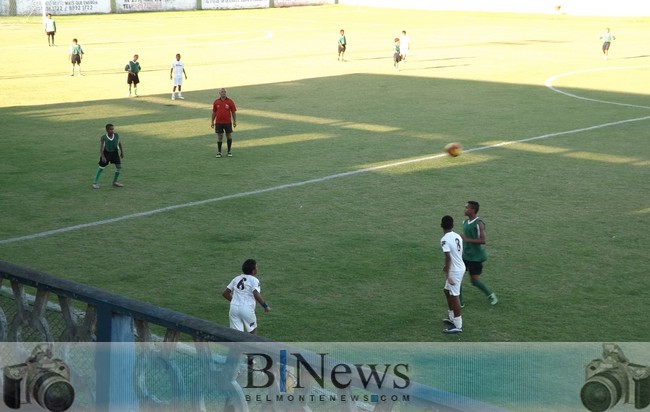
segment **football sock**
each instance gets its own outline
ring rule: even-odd
[[[451,320],[455,319],[454,318],[454,314],[453,310],[448,310],[448,318]]]
[[[218,152],[221,153],[222,147],[222,142],[219,142],[217,143],[218,147]]]
[[[459,297],[459,299],[461,307],[464,306],[464,300],[462,292],[462,285],[461,287]]]
[[[114,176],[113,183],[118,181],[119,176],[121,172],[122,171],[118,169],[117,171],[116,169]]]
[[[491,291],[491,290],[479,280],[477,280],[472,282],[473,286],[477,287],[478,288],[487,296],[488,296],[493,293]]]
[[[99,167],[96,173],[93,183],[96,184],[98,181],[103,171],[103,168]]]
[[[227,147],[229,153],[231,150],[232,143],[232,139],[227,139]]]
[[[458,316],[458,317],[453,318],[453,322],[455,327],[462,329],[462,316]]]

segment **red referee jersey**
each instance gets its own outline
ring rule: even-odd
[[[215,119],[215,123],[220,124],[226,124],[231,123],[231,114],[237,111],[236,107],[233,101],[229,97],[223,100],[220,98],[214,101],[213,106],[213,111],[216,115]]]

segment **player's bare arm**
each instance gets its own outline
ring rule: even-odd
[[[223,291],[222,295],[226,300],[230,302],[232,299],[232,291],[228,288],[227,288]]]
[[[270,312],[270,308],[261,295],[257,290],[253,290],[253,295],[255,299],[260,305],[264,310],[265,314],[266,313]]]
[[[449,276],[449,269],[451,265],[451,256],[449,252],[444,252],[445,258],[445,264],[443,268],[443,272],[447,278],[447,280],[450,285],[454,285],[455,283]]]

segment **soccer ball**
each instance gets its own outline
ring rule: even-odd
[[[462,152],[462,146],[458,143],[450,143],[445,146],[445,150],[450,156],[455,157],[459,156]]]

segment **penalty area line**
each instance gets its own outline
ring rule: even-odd
[[[28,235],[0,240],[0,245],[43,238],[74,231],[145,217],[176,210],[229,200],[267,193],[324,182],[332,180],[376,171],[440,158],[448,156],[444,153],[433,155],[355,170],[297,182],[284,184],[263,189],[249,191],[208,199],[170,206],[98,221],[61,228]],[[579,133],[641,121],[650,120],[650,115],[645,117],[630,119],[566,131],[550,133],[532,137],[509,141],[468,149],[464,153],[468,153],[497,148],[518,143],[522,143],[554,137]]]

